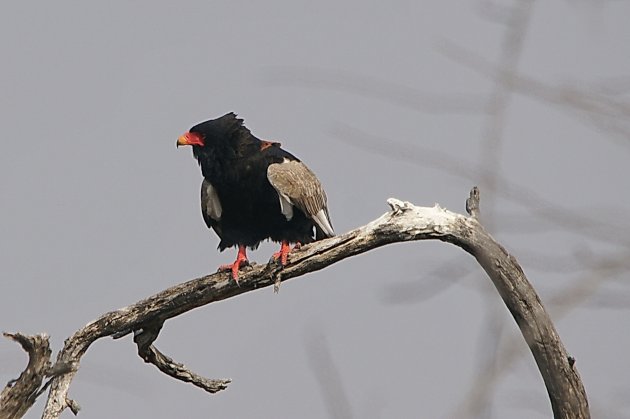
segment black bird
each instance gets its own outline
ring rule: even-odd
[[[238,272],[240,267],[248,264],[246,248],[254,249],[266,239],[281,243],[281,249],[272,256],[284,266],[293,242],[297,246],[334,235],[327,206],[327,197],[321,184],[313,172],[297,158],[281,148],[280,143],[260,140],[251,133],[234,113],[229,113],[221,117],[200,123],[178,138],[177,145],[191,145],[194,157],[199,161],[204,179],[201,186],[201,209],[206,225],[214,230],[220,239],[219,247],[220,251],[238,245],[238,256],[232,265],[223,265],[218,269],[231,271],[233,279],[238,283]]]

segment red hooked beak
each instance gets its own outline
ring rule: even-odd
[[[203,138],[201,134],[188,132],[179,137],[176,143],[177,147],[185,145],[189,145],[193,146],[195,145],[200,146],[204,146]]]

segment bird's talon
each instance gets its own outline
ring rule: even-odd
[[[282,241],[280,250],[272,255],[272,259],[280,263],[281,266],[285,266],[288,262],[288,255],[291,251],[292,250],[288,242],[289,241]]]
[[[218,271],[230,271],[232,277],[237,284],[239,284],[238,277],[238,272],[241,267],[249,266],[249,262],[247,258],[246,251],[246,246],[239,246],[239,250],[238,253],[237,258],[234,263],[230,264],[222,265],[218,268]]]

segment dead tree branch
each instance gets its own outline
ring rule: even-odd
[[[172,377],[194,384],[212,393],[226,388],[230,380],[209,380],[192,373],[185,367],[160,353],[152,346],[165,321],[195,308],[318,270],[344,259],[390,243],[420,240],[439,240],[454,244],[474,256],[489,276],[517,323],[534,357],[546,385],[555,418],[590,418],[589,409],[584,388],[575,366],[575,360],[568,355],[544,307],[516,260],[486,232],[477,217],[479,206],[479,191],[474,188],[466,204],[471,216],[457,214],[438,207],[420,207],[394,199],[387,200],[392,210],[372,222],[345,234],[304,246],[290,255],[288,265],[283,268],[273,264],[255,266],[240,276],[240,286],[230,279],[229,273],[217,273],[177,285],[127,307],[107,313],[79,330],[67,340],[57,357],[57,365],[68,366],[53,379],[43,419],[59,418],[64,409],[69,408],[76,413],[78,405],[68,397],[69,388],[83,355],[95,340],[108,336],[118,338],[133,333],[141,357]]]
[[[169,357],[163,354],[158,350],[152,344],[157,338],[163,324],[161,324],[148,325],[139,331],[134,331],[134,341],[138,347],[138,354],[145,362],[153,364],[162,372],[174,378],[185,382],[189,382],[196,386],[201,388],[208,392],[213,393],[226,389],[231,380],[211,380],[196,374],[189,370],[182,364],[175,362]]]
[[[29,358],[28,365],[19,378],[11,381],[7,384],[0,395],[0,419],[12,419],[22,417],[26,412],[34,403],[37,397],[41,393],[40,389],[43,381],[50,373],[50,361],[51,353],[48,336],[44,334],[33,336],[26,336],[19,333],[4,333],[4,336],[19,343],[28,354]]]

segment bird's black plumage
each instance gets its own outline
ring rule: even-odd
[[[200,164],[204,180],[202,186],[202,211],[207,227],[214,229],[220,239],[219,250],[238,245],[255,248],[265,239],[286,243],[306,243],[333,235],[324,191],[314,174],[295,156],[281,148],[279,143],[263,141],[254,136],[232,112],[219,118],[203,122],[191,128],[185,136],[193,136],[195,141],[182,140],[177,143],[193,145],[193,154]]]

